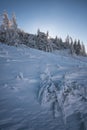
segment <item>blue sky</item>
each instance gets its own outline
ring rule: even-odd
[[[49,31],[50,36],[54,37],[57,35],[60,37],[65,38],[67,34],[68,34],[74,38],[80,39],[80,40],[84,42],[87,47],[87,1],[85,0],[0,0],[0,15],[5,10],[7,11],[10,17],[13,12],[15,12],[17,19],[18,24],[20,28],[21,28],[27,32],[36,34],[38,28],[42,31]]]

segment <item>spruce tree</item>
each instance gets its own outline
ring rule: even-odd
[[[76,38],[73,45],[74,48],[75,54],[77,50],[77,41]]]
[[[73,41],[72,37],[70,37],[71,42],[70,45],[70,49],[72,55],[75,51],[74,48]]]
[[[76,54],[79,55],[81,54],[81,44],[79,39],[77,45],[76,50]]]
[[[10,20],[9,20],[7,12],[5,11],[3,14],[3,25],[5,30],[9,28],[10,24]]]
[[[16,31],[17,27],[16,17],[14,13],[12,16],[12,25],[13,29],[15,29]]]
[[[86,56],[86,52],[84,44],[82,42],[82,55],[85,56]]]

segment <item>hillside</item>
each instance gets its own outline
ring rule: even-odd
[[[3,17],[0,17],[0,42],[13,46],[13,45],[18,46],[19,44],[23,44],[28,46],[29,47],[33,48],[47,52],[52,52],[56,50],[62,50],[69,49],[69,53],[73,55],[75,54],[78,55],[85,56],[87,55],[86,52],[84,44],[78,39],[72,39],[72,37],[68,35],[67,36],[65,40],[63,42],[62,38],[61,38],[57,36],[54,38],[50,37],[48,30],[45,34],[45,32],[41,32],[39,28],[37,31],[37,34],[32,34],[24,32],[23,30],[19,28],[17,23],[15,15],[13,14],[11,19],[9,19],[7,12],[4,12],[1,16]]]
[[[30,48],[24,45],[10,46],[0,43],[0,130],[87,130],[87,57],[79,56],[75,55],[71,55],[67,52],[68,50],[57,51],[52,53],[44,52],[39,50],[33,49]]]

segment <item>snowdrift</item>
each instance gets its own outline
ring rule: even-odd
[[[87,57],[83,57],[74,55],[73,56],[69,54],[65,51],[57,51],[56,53],[52,53],[44,52],[38,50],[32,49],[23,45],[19,45],[18,47],[12,46],[8,46],[4,44],[0,43],[0,129],[7,130],[37,130],[35,129],[42,130],[87,130]]]

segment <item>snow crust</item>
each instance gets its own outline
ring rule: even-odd
[[[38,50],[32,49],[23,45],[17,46],[19,47],[10,46],[0,43],[0,130],[56,130],[87,130],[87,57],[83,57],[74,55],[73,56],[68,53],[65,51],[58,51],[54,53],[50,53],[44,52]]]

